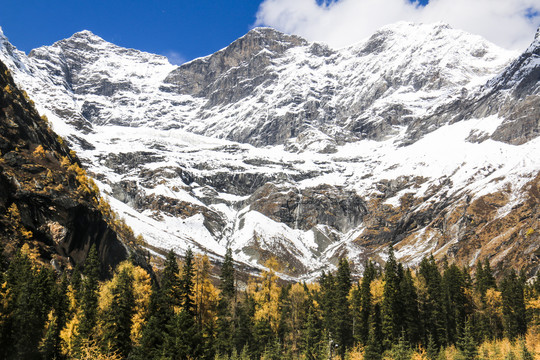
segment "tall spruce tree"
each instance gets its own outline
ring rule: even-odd
[[[391,245],[388,250],[388,258],[385,265],[383,278],[384,280],[384,286],[383,299],[381,311],[382,318],[383,348],[386,350],[390,349],[393,343],[397,342],[401,331],[402,323],[401,319],[403,314],[402,309],[400,288],[400,284],[403,271],[398,264],[395,258],[393,247]]]
[[[411,271],[407,268],[400,282],[400,289],[401,301],[400,301],[402,316],[401,314],[402,324],[402,336],[410,345],[417,345],[421,343],[422,339],[422,322],[419,321],[420,315],[418,301],[418,297]]]
[[[98,256],[97,250],[95,245],[92,245],[89,251],[84,267],[84,278],[81,285],[81,304],[82,314],[78,329],[79,331],[79,340],[89,340],[93,339],[93,332],[97,324],[98,302],[98,293],[100,269],[100,262]]]
[[[221,281],[220,286],[221,292],[221,296],[229,299],[233,299],[235,295],[236,288],[235,287],[235,274],[233,257],[231,248],[229,246],[226,251],[225,257],[221,269],[220,279]]]
[[[0,355],[7,359],[30,359],[39,357],[38,346],[45,328],[47,316],[52,308],[51,295],[53,291],[54,282],[52,272],[47,269],[36,269],[29,258],[19,251],[12,260],[6,274],[6,280],[3,285],[7,288],[7,302],[5,312],[6,316],[2,321],[2,335]]]
[[[503,316],[505,333],[508,338],[513,340],[517,337],[525,334],[527,330],[526,313],[524,294],[524,284],[523,280],[519,278],[514,270],[512,270],[505,275],[500,285],[503,305]]]
[[[361,303],[357,329],[354,334],[357,334],[357,339],[361,344],[366,345],[368,340],[370,319],[372,308],[371,283],[375,278],[376,273],[373,261],[369,260],[366,263],[364,272],[360,288],[360,293]]]
[[[425,258],[420,262],[419,273],[422,278],[426,288],[422,293],[422,297],[419,301],[420,305],[420,318],[423,322],[424,335],[423,343],[426,343],[429,336],[431,335],[436,347],[440,347],[446,344],[446,337],[445,308],[444,303],[445,299],[442,281],[442,277],[438,269],[433,256],[428,257],[430,258]]]
[[[110,308],[104,313],[104,327],[102,339],[106,352],[114,352],[125,358],[130,354],[132,346],[131,341],[131,337],[132,317],[134,313],[134,307],[135,303],[133,285],[133,277],[128,269],[123,269],[118,275],[118,282],[112,292],[112,302]]]
[[[54,286],[52,296],[52,311],[48,325],[46,329],[45,335],[40,347],[40,351],[44,359],[62,359],[61,339],[60,335],[62,330],[66,324],[67,318],[66,318],[69,308],[69,300],[67,296],[68,282],[67,276],[64,274],[61,278],[59,283]]]
[[[143,328],[140,344],[133,357],[139,359],[158,359],[168,352],[169,349],[165,349],[166,344],[175,343],[170,338],[175,336],[172,332],[175,326],[175,307],[180,307],[181,302],[180,297],[180,287],[179,270],[176,255],[171,249],[166,256],[161,278],[161,288],[155,282],[152,287],[148,312],[148,319]]]
[[[473,330],[471,321],[472,320],[468,319],[465,324],[463,333],[459,340],[458,345],[460,351],[461,359],[466,360],[478,360],[478,348],[474,338]]]
[[[446,343],[453,344],[457,343],[459,334],[463,333],[465,323],[467,315],[467,309],[468,307],[466,293],[465,293],[467,285],[465,275],[454,263],[445,269],[443,276],[443,282],[445,298],[446,334]]]
[[[349,263],[346,258],[341,258],[338,265],[338,270],[336,276],[336,288],[334,300],[335,316],[335,328],[334,332],[335,338],[335,342],[338,346],[338,352],[343,360],[347,349],[352,346],[353,342],[352,331],[352,321],[349,301],[348,298],[352,283]]]

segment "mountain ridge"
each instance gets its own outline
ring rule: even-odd
[[[433,252],[441,259],[444,255],[471,266],[490,240],[482,228],[497,223],[511,233],[505,240],[513,255],[524,249],[533,255],[536,230],[522,242],[511,237],[538,227],[536,196],[525,188],[534,188],[539,165],[534,154],[538,149],[535,76],[538,66],[531,62],[531,86],[523,90],[526,99],[495,90],[498,77],[516,63],[514,54],[498,48],[484,40],[444,25],[400,23],[384,28],[365,41],[340,51],[269,29],[255,29],[218,52],[177,67],[158,56],[105,44],[85,55],[87,49],[74,47],[67,39],[32,51],[32,56],[19,57],[28,71],[13,65],[16,76],[59,131],[77,148],[82,160],[116,210],[153,246],[181,250],[190,245],[219,259],[229,245],[240,260],[259,267],[272,254],[280,257],[285,272],[296,277],[312,277],[346,255],[359,272],[366,257],[384,260],[383,249],[391,242],[397,247],[396,254],[414,265],[419,257]],[[517,209],[530,215],[523,220],[502,222]],[[77,85],[71,92],[65,86],[65,74],[74,74]],[[478,215],[480,200],[490,202],[489,211]],[[468,219],[476,217],[485,226],[473,229]],[[76,60],[81,57],[98,60],[95,65]],[[508,266],[508,262],[493,257],[494,265]],[[3,58],[11,57],[4,44],[0,52]],[[537,260],[533,260],[528,271],[537,272]]]

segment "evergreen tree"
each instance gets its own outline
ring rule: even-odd
[[[429,258],[424,258],[420,264],[419,273],[423,280],[426,288],[422,293],[422,297],[419,301],[420,305],[420,318],[423,322],[424,336],[424,343],[427,342],[427,338],[431,335],[437,348],[445,344],[446,338],[445,309],[444,304],[445,298],[442,283],[442,277],[435,263],[433,256]]]
[[[433,360],[437,359],[438,353],[439,353],[437,349],[436,345],[433,339],[433,336],[430,334],[428,337],[428,339],[426,349],[426,353],[427,357],[429,360]]]
[[[69,310],[69,301],[67,296],[68,280],[65,273],[58,284],[54,288],[52,295],[52,314],[48,317],[51,317],[46,330],[44,338],[40,347],[40,351],[44,359],[62,359],[61,342],[60,334],[66,323],[67,319],[66,317]]]
[[[346,258],[341,258],[338,266],[338,270],[336,276],[336,290],[334,299],[335,315],[335,331],[334,329],[335,342],[338,346],[338,352],[342,359],[344,358],[346,350],[353,344],[352,331],[352,321],[349,302],[348,298],[351,287],[351,277],[349,264]]]
[[[334,297],[336,292],[335,285],[334,276],[330,273],[326,273],[322,270],[321,276],[319,280],[320,287],[320,293],[319,302],[321,307],[323,319],[323,327],[328,333],[330,340],[335,341],[334,337],[336,332],[336,321],[334,301]]]
[[[455,344],[458,339],[458,334],[462,333],[467,315],[467,298],[465,294],[466,282],[464,273],[454,264],[446,268],[443,275],[443,282],[445,293],[445,302],[446,328],[446,342],[450,344]]]
[[[193,293],[194,295],[193,286],[194,273],[193,254],[191,248],[188,248],[185,255],[184,264],[180,281],[180,291],[181,305],[184,310],[189,314],[194,316],[196,311],[195,306],[193,299]]]
[[[400,289],[401,301],[400,301],[402,316],[401,314],[402,326],[404,333],[405,340],[414,345],[420,344],[422,332],[422,324],[419,320],[420,316],[418,302],[418,298],[411,271],[408,269],[404,274],[400,282]]]
[[[516,274],[514,270],[511,270],[503,279],[500,286],[503,304],[503,316],[505,333],[508,338],[514,340],[517,336],[521,336],[525,334],[527,330],[526,315],[526,311],[524,297],[524,283]]]
[[[398,273],[399,267],[395,258],[393,247],[391,245],[388,250],[388,258],[385,265],[384,272],[384,287],[382,307],[381,310],[382,316],[383,348],[386,349],[390,349],[392,344],[396,342],[399,336],[403,322],[402,321],[402,309],[400,289],[400,274]],[[402,268],[400,272],[402,273]]]
[[[128,269],[123,269],[118,275],[118,282],[112,293],[113,297],[111,305],[104,315],[105,321],[103,340],[105,349],[109,352],[114,352],[123,357],[127,357],[131,350],[131,337],[132,317],[134,313],[133,277]]]
[[[79,339],[86,339],[91,340],[93,337],[93,331],[95,328],[97,323],[98,301],[98,292],[100,269],[100,264],[95,244],[92,246],[85,261],[84,272],[85,277],[81,284],[81,304],[82,314],[78,329],[79,333]]]
[[[238,304],[237,311],[237,316],[235,320],[235,328],[236,330],[233,335],[233,344],[237,350],[244,349],[251,355],[255,350],[254,331],[253,327],[254,321],[253,322],[255,311],[255,302],[252,296],[246,292],[244,295],[244,299]]]
[[[141,359],[158,359],[169,350],[164,348],[166,344],[176,343],[170,339],[175,334],[171,333],[176,323],[174,309],[180,307],[180,292],[179,269],[176,256],[173,250],[170,250],[166,257],[164,267],[161,278],[161,288],[154,282],[152,289],[148,311],[148,320],[143,328],[140,346],[136,349],[134,357]]]
[[[233,299],[235,295],[235,273],[232,252],[231,248],[227,248],[223,264],[222,264],[220,277],[221,281],[220,286],[222,297],[225,297],[229,299]]]
[[[46,324],[47,317],[52,307],[51,295],[53,291],[54,282],[52,272],[47,269],[36,269],[29,258],[19,251],[12,260],[8,268],[4,285],[8,296],[3,323],[0,343],[2,344],[1,354],[5,358],[28,359],[37,358],[39,354],[38,346]]]
[[[233,350],[237,351],[234,347],[233,341],[235,328],[234,327],[234,317],[236,297],[235,278],[235,274],[231,249],[227,248],[225,258],[221,268],[221,272],[220,277],[221,281],[220,286],[221,292],[217,309],[216,334],[214,344],[214,348],[217,353],[230,355]]]
[[[307,317],[303,331],[303,351],[302,351],[307,360],[315,360],[320,359],[323,346],[323,341],[324,339],[322,329],[322,320],[316,307],[313,295],[308,290],[308,298],[306,301],[306,315]]]
[[[360,296],[361,302],[360,311],[360,315],[358,319],[358,325],[355,334],[357,334],[357,340],[363,345],[367,344],[368,339],[369,335],[369,329],[371,312],[372,306],[371,302],[372,302],[371,290],[370,286],[375,277],[375,269],[374,265],[372,261],[368,260],[366,263],[364,272],[362,280],[360,287]]]
[[[379,306],[376,304],[370,317],[369,334],[367,343],[365,348],[364,355],[364,360],[381,360],[383,351],[382,344],[382,333],[381,326],[380,313]]]
[[[474,339],[472,328],[472,325],[470,319],[466,321],[463,333],[458,344],[460,351],[461,358],[464,360],[474,360],[478,359],[478,352],[477,345]]]
[[[487,289],[492,288],[496,288],[496,282],[492,272],[488,258],[484,258],[484,262],[480,261],[478,262],[477,267],[475,285],[477,290],[481,295],[482,300],[486,293]]]
[[[412,353],[409,342],[407,341],[405,336],[405,332],[402,332],[402,333],[397,343],[392,347],[392,351],[391,351],[393,359],[394,360],[407,360],[411,359]]]

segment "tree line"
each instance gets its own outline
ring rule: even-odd
[[[240,289],[237,283],[231,249],[227,250],[218,281],[212,278],[212,266],[207,256],[186,252],[181,262],[172,251],[168,253],[156,281],[143,269],[128,261],[119,265],[110,279],[100,282],[100,266],[96,250],[92,247],[83,267],[61,275],[36,261],[37,255],[26,245],[10,260],[0,258],[0,359],[205,359],[226,360],[269,359],[362,359],[367,360],[400,359],[513,359],[530,360],[537,356],[540,345],[540,280],[526,282],[525,276],[510,269],[497,283],[487,259],[477,263],[475,272],[444,261],[438,265],[432,256],[423,259],[414,271],[397,262],[390,246],[384,268],[378,268],[371,260],[365,264],[362,278],[358,282],[352,279],[348,260],[342,257],[335,273],[325,272],[314,283],[284,283],[278,279],[279,262],[272,258],[266,264],[267,269]]]

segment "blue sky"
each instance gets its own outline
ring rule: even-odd
[[[2,0],[0,11],[0,25],[12,44],[26,52],[42,45],[49,45],[56,41],[66,38],[78,31],[88,29],[106,40],[118,45],[174,57],[189,59],[210,54],[226,46],[237,38],[248,32],[254,23],[260,0],[198,0],[194,1],[174,0],[73,0],[69,1],[51,0]]]
[[[540,0],[438,0],[430,2],[426,0],[328,0],[153,0],[2,0],[0,11],[0,25],[12,44],[26,52],[36,47],[51,44],[84,29],[89,30],[109,41],[118,45],[168,56],[171,62],[177,63],[210,54],[224,47],[247,32],[255,25],[271,26],[285,32],[298,34],[314,41],[324,41],[335,47],[345,46],[365,38],[381,26],[401,20],[427,22],[444,21],[455,27],[483,36],[503,47],[521,49],[531,41],[540,22]]]

